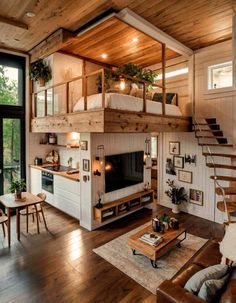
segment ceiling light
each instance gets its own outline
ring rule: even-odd
[[[104,53],[100,56],[104,59],[105,59],[109,56],[108,55]]]
[[[139,42],[139,39],[136,37],[132,39],[132,42],[135,43]]]
[[[30,18],[32,18],[36,16],[37,15],[33,12],[30,12],[30,11],[26,13],[26,16]]]

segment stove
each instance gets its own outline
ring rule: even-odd
[[[68,171],[69,169],[69,167],[61,165],[53,165],[55,166],[51,165],[53,166],[48,166],[44,168],[51,171],[61,172]]]

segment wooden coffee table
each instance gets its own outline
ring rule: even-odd
[[[177,230],[170,229],[168,230],[163,234],[158,233],[154,232],[151,225],[149,225],[135,234],[131,236],[128,240],[128,244],[131,248],[134,255],[136,255],[140,254],[145,256],[150,259],[151,263],[154,268],[158,267],[156,261],[162,256],[171,250],[174,246],[181,247],[181,242],[185,240],[186,238],[186,229],[181,227]],[[155,246],[150,245],[140,240],[140,237],[147,232],[163,237],[163,240],[159,245]],[[179,239],[177,238],[182,235],[184,236]],[[137,250],[140,253],[136,253]]]

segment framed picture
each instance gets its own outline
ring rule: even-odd
[[[173,160],[171,158],[167,158],[166,163],[166,174],[175,175],[176,175],[175,166],[174,168]]]
[[[169,142],[169,153],[172,155],[180,155],[180,142],[175,142],[171,141],[173,142]]]
[[[88,150],[88,141],[80,141],[80,146],[81,150]]]
[[[178,180],[182,182],[189,183],[191,184],[192,182],[192,172],[190,171],[179,170],[178,173]]]
[[[196,154],[185,154],[184,160],[185,158],[185,163],[191,164],[195,164],[196,167]]]
[[[174,166],[177,168],[184,168],[184,157],[178,156],[174,156]]]
[[[190,189],[189,193],[190,201],[191,203],[196,204],[202,206],[203,206],[203,191],[194,189]]]
[[[83,159],[83,171],[85,171],[89,172],[90,171],[89,162],[91,162],[87,159]]]

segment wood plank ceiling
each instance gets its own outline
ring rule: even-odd
[[[81,56],[112,65],[119,66],[124,64],[130,62],[144,66],[148,66],[162,61],[162,47],[160,43],[123,22],[115,17],[108,18],[109,19],[76,37],[65,47],[61,50],[67,53]],[[180,56],[179,54],[167,48],[166,55],[167,60]],[[103,53],[107,55],[107,58],[102,58]]]
[[[197,49],[223,41],[231,38],[232,32],[232,16],[236,11],[236,0],[198,0],[194,1],[184,0],[154,0],[150,1],[142,0],[72,0],[55,0],[51,1],[43,0],[0,0],[0,46],[5,47],[28,51],[53,32],[61,27],[69,30],[74,31],[87,22],[100,14],[110,8],[120,10],[127,7],[187,46],[193,49]],[[19,27],[3,22],[3,17],[14,21],[19,22]],[[31,18],[27,17],[26,12],[31,12],[35,13],[35,17]]]

